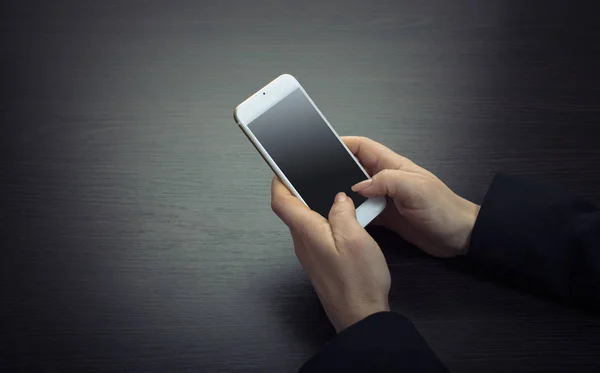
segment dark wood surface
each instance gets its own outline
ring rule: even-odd
[[[496,170],[554,182],[596,203],[600,202],[600,30],[595,12],[573,2],[487,1],[149,1],[37,1],[2,3],[0,18],[2,88],[0,134],[1,342],[0,364],[9,372],[106,371],[188,372],[203,371],[294,371],[334,334],[295,258],[287,229],[269,210],[270,171],[234,123],[231,110],[248,95],[282,72],[294,73],[340,133],[371,136],[433,171],[464,197],[480,202]],[[438,261],[404,248],[394,236],[375,230],[386,251],[393,274],[392,308],[410,317],[451,372],[597,371],[600,364],[600,319],[455,270]]]

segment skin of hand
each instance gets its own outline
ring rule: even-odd
[[[479,210],[479,206],[457,195],[432,173],[420,167],[408,159],[399,155],[383,145],[365,137],[342,137],[344,142],[367,171],[372,178],[356,184],[352,189],[366,197],[385,196],[394,203],[388,202],[385,211],[373,222],[396,232],[405,239],[431,255],[438,257],[450,257],[467,254],[470,238]]]
[[[289,228],[292,236],[296,255],[311,281],[329,319],[338,333],[339,332],[370,315],[382,311],[389,311],[388,299],[391,281],[386,261],[378,245],[357,221],[354,204],[343,192],[336,196],[327,219],[310,209],[296,197],[275,177],[272,182],[272,209]]]

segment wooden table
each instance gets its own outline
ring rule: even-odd
[[[12,372],[102,371],[107,372],[294,371],[334,334],[294,255],[288,231],[269,209],[269,185],[272,173],[233,122],[232,110],[240,101],[282,72],[294,73],[341,134],[365,135],[378,140],[434,172],[460,194],[480,203],[496,170],[557,183],[593,202],[600,203],[600,33],[596,13],[572,2],[478,1],[191,1],[28,1],[2,5],[0,126],[1,341],[0,365]],[[393,269],[392,308],[411,319],[452,372],[592,372],[600,368],[600,319],[465,273],[402,246],[396,237],[375,230]]]

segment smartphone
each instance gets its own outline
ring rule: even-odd
[[[367,198],[351,190],[351,186],[370,177],[344,143],[301,85],[292,75],[283,74],[255,93],[234,109],[234,119],[270,167],[289,190],[310,208],[327,218],[336,194],[344,191],[354,202],[358,221],[364,227],[382,212],[386,203],[385,197]]]

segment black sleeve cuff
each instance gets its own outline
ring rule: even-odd
[[[368,372],[372,371],[433,372],[447,372],[446,368],[437,358],[411,322],[403,316],[390,312],[382,312],[374,314],[351,326],[341,332],[333,339],[318,353],[301,368],[300,373],[313,372]]]
[[[570,274],[571,251],[564,249],[573,246],[569,223],[574,213],[572,197],[565,192],[512,176],[499,174],[494,179],[486,195],[473,230],[470,247],[466,256],[468,261],[472,263],[476,270],[512,283],[526,290],[532,290],[563,298],[568,292],[568,278]]]

